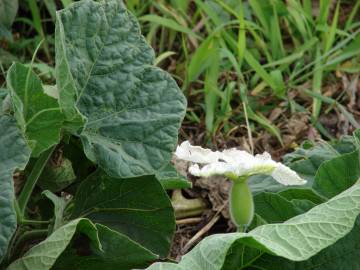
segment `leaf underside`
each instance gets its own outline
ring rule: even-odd
[[[0,132],[0,144],[1,148],[0,155],[0,261],[1,261],[6,252],[10,240],[16,229],[17,224],[16,221],[16,215],[13,204],[15,197],[14,193],[13,176],[15,169],[23,169],[30,158],[30,150],[27,146],[25,141],[14,119],[10,116],[4,115],[0,115],[0,129],[6,132]]]

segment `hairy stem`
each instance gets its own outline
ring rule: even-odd
[[[18,199],[18,204],[20,212],[20,217],[18,217],[18,220],[23,220],[25,211],[28,201],[37,182],[37,181],[41,174],[44,168],[52,153],[56,146],[53,146],[48,150],[42,153],[36,162],[24,186]]]

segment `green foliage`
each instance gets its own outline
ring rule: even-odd
[[[1,0],[0,3],[0,38],[5,38],[12,41],[12,37],[10,29],[15,19],[17,13],[18,7],[18,0]]]
[[[5,132],[0,132],[0,143],[2,151],[0,151],[0,226],[0,262],[3,259],[8,247],[9,242],[16,229],[16,215],[14,207],[15,200],[14,189],[12,178],[13,174],[16,169],[24,169],[24,168],[30,157],[30,151],[21,133],[16,124],[16,122],[12,117],[4,115],[0,115],[0,126]]]
[[[358,199],[360,195],[360,185],[356,184],[351,188],[323,204],[318,205],[306,213],[292,218],[281,224],[272,224],[260,226],[248,233],[218,234],[206,238],[190,252],[182,258],[179,264],[180,269],[188,269],[191,267],[194,269],[221,269],[226,257],[229,252],[234,253],[242,250],[233,250],[233,245],[238,243],[259,249],[263,251],[295,261],[306,260],[318,252],[334,243],[351,231],[357,216],[360,212],[360,207]],[[161,265],[149,269],[165,269]],[[238,268],[243,266],[238,264]],[[167,269],[172,269],[171,266]]]
[[[359,71],[359,24],[356,20],[360,4],[356,2],[348,17],[342,18],[342,3],[338,2],[331,10],[329,0],[320,1],[319,14],[314,16],[311,1],[238,1],[234,0],[180,1],[126,1],[130,10],[140,18],[146,38],[141,35],[139,23],[120,0],[46,1],[29,0],[20,5],[20,13],[31,14],[31,19],[20,17],[15,22],[36,37],[21,37],[15,42],[11,41],[11,27],[18,9],[17,1],[0,0],[0,37],[5,38],[1,53],[9,46],[10,51],[22,52],[15,58],[10,54],[2,56],[0,67],[8,67],[9,60],[32,56],[36,43],[40,51],[29,64],[14,63],[7,71],[6,88],[0,87],[0,252],[0,268],[26,269],[170,269],[174,270],[203,269],[356,269],[360,267],[357,256],[360,224],[360,185],[359,132],[335,142],[317,144],[306,142],[294,152],[284,156],[284,162],[309,181],[303,188],[281,186],[268,176],[250,177],[249,185],[254,196],[255,219],[248,232],[212,235],[204,239],[177,264],[166,262],[150,264],[157,260],[167,258],[175,228],[175,216],[166,190],[192,187],[191,183],[177,172],[169,162],[177,141],[178,130],[185,113],[186,101],[172,76],[154,66],[168,66],[194,106],[190,108],[186,119],[205,124],[207,139],[221,131],[229,132],[245,120],[249,135],[256,128],[251,121],[264,128],[282,143],[280,128],[266,117],[280,102],[293,111],[304,109],[297,99],[287,98],[288,90],[300,90],[313,100],[312,120],[315,125],[325,103],[340,111],[355,128],[360,126],[347,108],[331,97],[324,96],[322,89],[334,71],[353,73]],[[256,99],[273,94],[273,104],[263,106]],[[56,23],[54,41],[46,30],[51,22]],[[14,185],[23,187],[16,199]],[[34,61],[45,56],[49,63]],[[158,59],[148,42],[156,48]]]
[[[62,158],[59,162],[59,164],[55,164],[51,162],[46,165],[43,171],[38,180],[37,185],[41,187],[44,190],[49,190],[53,192],[57,192],[65,188],[71,184],[76,180],[76,176],[74,171],[70,160],[66,158]]]
[[[167,257],[175,227],[175,218],[171,203],[161,183],[167,188],[190,187],[190,183],[179,175],[169,164],[172,152],[177,142],[178,129],[185,113],[186,101],[174,80],[164,71],[153,66],[154,53],[141,34],[135,17],[126,10],[122,2],[117,0],[99,2],[84,0],[56,13],[56,85],[45,85],[32,69],[37,64],[24,65],[15,62],[7,72],[7,89],[1,91],[0,127],[5,131],[0,134],[0,203],[0,268],[17,269],[62,269],[66,267],[77,269],[105,267],[105,269],[131,269],[148,266],[154,259]],[[28,1],[34,19],[38,18],[36,1]],[[16,169],[15,184],[23,187],[16,201],[13,178]],[[79,247],[79,241],[85,244],[86,248]],[[86,24],[76,24],[84,19]],[[64,6],[72,1],[63,1]],[[37,29],[40,33],[41,22]]]
[[[79,3],[57,13],[56,47],[57,73],[57,84],[60,90],[60,103],[70,122],[74,116],[74,112],[79,111],[85,120],[86,124],[80,135],[88,158],[96,162],[111,176],[124,178],[151,174],[162,167],[170,158],[176,143],[177,134],[183,115],[183,109],[186,103],[185,99],[179,91],[176,83],[168,74],[161,70],[152,66],[154,59],[154,53],[140,34],[139,26],[134,16],[127,11],[122,3],[118,1],[109,1],[102,3],[90,1]],[[87,23],[75,28],[73,26],[82,18],[88,18]]]
[[[204,121],[209,136],[215,136],[220,130],[225,133],[233,128],[229,124],[229,118],[238,122],[247,118],[246,114],[228,116],[220,114],[222,99],[228,84],[236,80],[236,88],[230,96],[232,110],[239,110],[242,104],[238,101],[242,86],[249,90],[249,94],[254,95],[257,101],[270,93],[277,97],[271,100],[269,107],[274,108],[281,100],[285,100],[289,91],[303,88],[306,81],[311,85],[311,92],[324,98],[322,87],[327,85],[327,79],[332,77],[335,70],[352,73],[359,70],[359,49],[353,44],[359,37],[359,25],[355,18],[360,6],[357,2],[347,18],[346,23],[342,23],[339,14],[344,14],[348,3],[337,1],[332,9],[330,1],[321,1],[321,7],[317,10],[313,1],[261,1],[257,0],[245,1],[196,0],[190,9],[186,0],[183,6],[167,1],[145,1],[148,5],[140,5],[134,10],[141,15],[148,40],[162,52],[178,50],[177,43],[182,43],[181,52],[172,58],[177,64],[175,72],[183,82],[183,87],[189,94],[189,98],[200,103],[202,110],[195,118],[193,112],[189,113],[187,118],[192,121]],[[260,117],[250,117],[248,118],[267,130],[272,130],[271,134],[278,137],[274,123],[269,123]],[[313,97],[312,114],[315,124],[323,107],[323,102],[317,97]],[[257,102],[249,105],[248,111],[254,111],[255,116],[260,112],[268,114],[270,110],[260,109]],[[218,115],[217,124],[212,120],[213,115]],[[226,53],[226,57],[221,54],[217,57],[218,51]],[[209,92],[209,85],[216,90]],[[211,84],[208,77],[211,72]],[[291,100],[293,105],[299,102]]]
[[[9,270],[24,269],[24,270],[31,269],[37,269],[41,270],[50,269],[54,264],[56,260],[66,248],[77,231],[87,236],[93,243],[96,248],[101,249],[101,246],[95,225],[86,219],[77,219],[70,222],[57,230],[52,234],[44,241],[40,243],[32,248],[21,258],[12,263],[8,268]]]
[[[74,202],[73,217],[86,217],[90,219],[95,223],[99,223],[128,236],[155,253],[165,257],[168,252],[175,227],[173,210],[170,201],[155,177],[148,176],[128,179],[120,179],[112,178],[99,171],[90,176],[82,182],[74,198]]]
[[[63,122],[63,116],[60,110],[57,100],[44,93],[40,79],[35,74],[30,68],[18,63],[14,63],[8,71],[7,84],[11,96],[14,114],[19,124],[25,133],[27,138],[33,149],[32,156],[37,157],[43,152],[59,142],[60,138],[60,132]]]
[[[197,269],[245,269],[253,267],[263,269],[350,269],[356,267],[358,263],[353,254],[357,247],[355,243],[359,235],[358,225],[360,186],[359,180],[360,174],[358,167],[360,163],[356,140],[359,132],[355,132],[353,138],[345,137],[330,144],[312,144],[308,142],[294,152],[285,156],[286,163],[299,172],[308,172],[309,179],[314,179],[304,188],[270,185],[269,177],[260,176],[250,178],[249,183],[254,193],[255,215],[262,220],[263,225],[254,223],[250,228],[254,228],[246,233],[218,234],[207,237],[203,240],[192,250],[184,256],[177,266],[164,263],[155,264],[147,269],[187,269],[191,267]]]

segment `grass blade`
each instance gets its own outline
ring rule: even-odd
[[[313,92],[321,95],[322,77],[323,76],[322,61],[318,61],[318,60],[321,56],[320,49],[318,45],[316,53],[316,61],[317,61],[314,67],[313,75],[313,79],[312,86]],[[316,122],[320,113],[321,107],[321,101],[322,100],[314,98],[316,99],[313,99],[313,104],[312,115]]]

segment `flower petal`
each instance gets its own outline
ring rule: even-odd
[[[284,185],[302,185],[306,184],[307,181],[303,179],[294,171],[288,167],[280,163],[279,162],[277,166],[275,169],[271,174],[272,177],[278,182]]]
[[[220,157],[220,158],[226,162],[231,163],[235,163],[242,164],[247,162],[251,159],[254,159],[254,156],[249,153],[245,151],[239,150],[235,148],[230,148],[232,149],[227,149],[222,151]]]
[[[237,168],[228,163],[222,162],[216,162],[204,166],[200,168],[197,163],[189,167],[189,173],[195,176],[202,177],[207,177],[215,175],[234,175],[234,171],[235,173]]]
[[[182,144],[177,147],[175,154],[178,158],[196,163],[201,163],[205,164],[210,163],[217,162],[219,158],[219,152],[213,152],[212,150],[203,148],[199,146],[193,146],[188,142],[190,141],[184,141]]]
[[[221,152],[216,151],[216,152],[197,146],[192,146],[187,140],[177,147],[175,154],[178,158],[200,164],[207,164],[201,168],[196,164],[190,166],[189,171],[194,176],[208,177],[214,175],[223,175],[233,179],[240,177],[246,177],[258,174],[269,174],[278,182],[284,185],[301,185],[306,184],[306,180],[302,179],[297,173],[286,166],[272,160],[270,154],[266,152],[254,156],[247,152],[233,148],[225,150]]]

